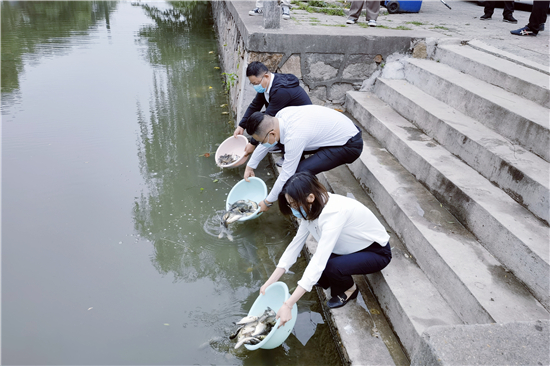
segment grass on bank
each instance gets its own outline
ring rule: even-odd
[[[310,13],[323,13],[329,15],[346,16],[342,8],[338,6],[332,6],[323,1],[310,1],[306,2],[302,1],[294,0],[290,3],[297,6],[295,7],[300,10],[304,10]]]

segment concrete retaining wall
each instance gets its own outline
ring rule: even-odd
[[[248,13],[248,2],[230,1],[212,1],[213,13],[218,34],[220,59],[224,73],[237,75],[237,79],[230,91],[231,103],[234,114],[239,121],[255,94],[246,77],[246,66],[253,61],[261,61],[273,72],[296,74],[315,105],[340,106],[344,104],[346,92],[352,90],[359,90],[364,80],[369,78],[380,66],[388,56],[394,53],[409,53],[420,39],[403,36],[381,36],[377,37],[356,35],[296,34],[289,28],[276,31],[266,30],[253,24],[247,24],[249,19],[239,16]]]

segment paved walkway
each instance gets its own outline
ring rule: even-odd
[[[477,39],[489,45],[528,59],[543,65],[549,66],[549,42],[550,28],[547,24],[545,31],[539,33],[538,37],[520,37],[511,35],[510,30],[518,29],[528,23],[530,10],[516,10],[513,15],[518,21],[518,25],[502,22],[502,8],[496,8],[492,20],[482,22],[479,18],[483,13],[483,8],[475,2],[445,0],[453,9],[449,9],[439,1],[423,1],[420,13],[389,14],[382,6],[378,20],[379,27],[373,28],[367,27],[363,16],[357,24],[351,25],[346,24],[347,17],[300,10],[294,4],[291,13],[291,20],[281,21],[281,32],[346,34],[386,35],[397,34],[404,32],[408,35],[415,32],[425,37],[426,32],[433,34],[433,38],[459,38],[463,40]],[[326,3],[342,4],[334,0],[330,0]],[[249,17],[257,19],[258,24],[261,24],[260,17]],[[254,2],[248,2],[253,8]]]

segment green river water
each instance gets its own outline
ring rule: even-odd
[[[46,2],[5,2],[1,3],[2,49],[2,323],[2,365],[179,365],[205,364],[264,365],[337,365],[340,361],[314,292],[301,298],[295,330],[281,347],[271,350],[234,349],[235,342],[228,339],[234,322],[245,316],[296,230],[275,208],[255,220],[231,226],[234,241],[219,238],[219,216],[230,188],[242,178],[244,168],[221,171],[205,153],[214,154],[218,144],[233,133],[233,121],[224,114],[228,100],[217,56],[216,36],[209,2],[153,2],[149,3],[66,1]],[[306,264],[303,258],[282,278],[293,290]],[[255,171],[271,188],[273,175],[265,163]]]

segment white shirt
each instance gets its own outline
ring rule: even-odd
[[[267,198],[271,202],[275,202],[285,182],[295,173],[301,158],[303,151],[311,151],[323,147],[342,146],[352,137],[356,135],[359,131],[352,121],[342,113],[338,112],[331,108],[315,105],[285,107],[274,116],[279,119],[280,142],[285,145],[284,161],[281,172]],[[265,156],[269,150],[260,143],[253,153],[247,165],[254,169]]]
[[[354,199],[335,194],[329,194],[329,199],[318,218],[312,221],[302,220],[297,233],[283,254],[277,265],[278,268],[284,268],[286,272],[294,264],[310,232],[318,243],[316,251],[306,268],[302,277],[298,284],[307,291],[311,291],[312,287],[320,278],[332,253],[343,255],[354,253],[366,248],[375,242],[383,246],[387,245],[389,236],[386,230],[372,212],[362,204]]]
[[[264,93],[264,96],[267,102],[269,103],[269,95],[273,82],[274,79],[276,74],[272,73],[271,74],[270,82]]]

